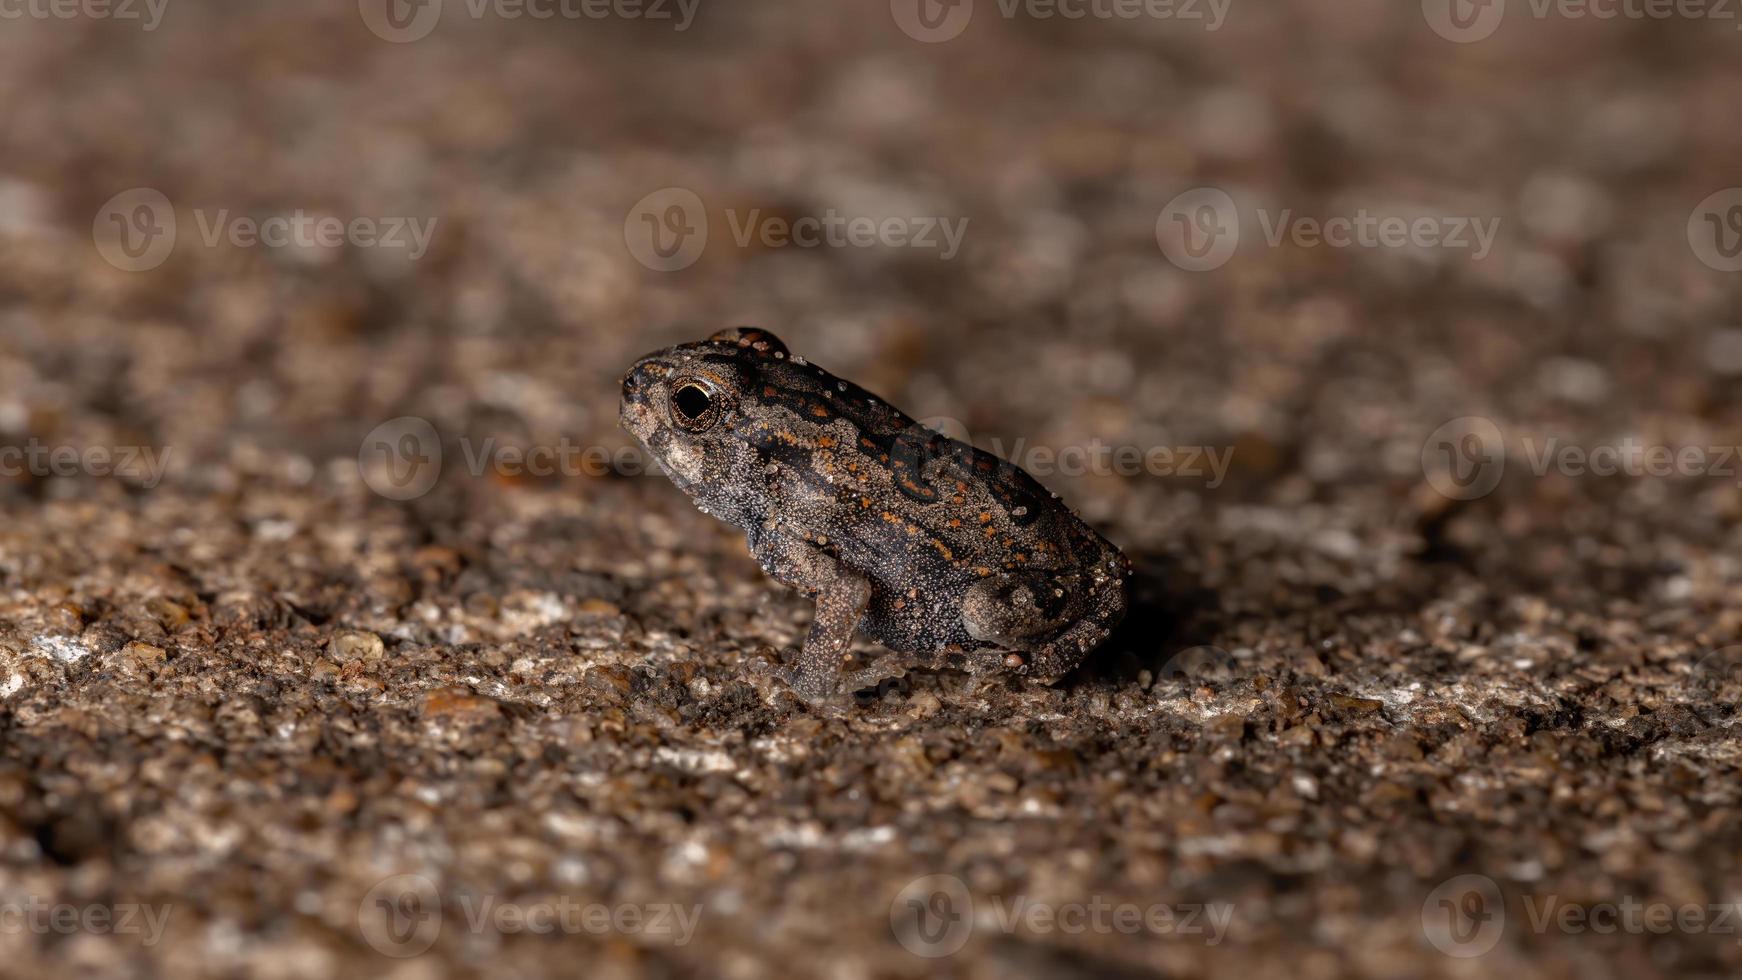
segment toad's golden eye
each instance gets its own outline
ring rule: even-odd
[[[711,427],[719,418],[721,401],[707,382],[694,379],[683,379],[677,383],[669,402],[673,422],[686,430],[699,433]]]

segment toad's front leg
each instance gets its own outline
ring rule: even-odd
[[[815,615],[794,667],[781,674],[800,696],[813,703],[825,700],[835,693],[841,666],[871,597],[871,586],[867,578],[801,538],[776,532],[763,537],[752,546],[752,553],[770,576],[816,598]]]

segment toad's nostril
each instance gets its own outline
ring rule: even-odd
[[[636,363],[622,379],[622,390],[625,398],[639,399],[654,386],[658,378],[662,376],[665,370],[665,366],[651,359]]]

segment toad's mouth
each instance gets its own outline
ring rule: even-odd
[[[674,441],[670,432],[660,422],[655,409],[644,402],[627,398],[620,405],[619,420],[622,427],[636,437],[646,455],[680,490],[693,495],[701,479],[701,461],[699,452]]]
[[[619,419],[620,425],[634,436],[651,452],[653,448],[653,439],[660,427],[652,409],[638,397],[632,398],[627,393],[620,404]]]

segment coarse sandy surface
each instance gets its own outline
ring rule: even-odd
[[[453,0],[428,36],[393,44],[371,30],[370,0],[170,1],[157,26],[89,16],[0,19],[0,446],[42,450],[0,478],[0,975],[163,977],[1569,977],[1732,976],[1742,969],[1737,705],[1742,693],[1742,460],[1742,276],[1696,234],[1742,213],[1703,201],[1742,180],[1742,34],[1720,19],[1579,17],[1516,3],[1490,38],[1454,44],[1414,0],[1233,2],[1216,28],[1184,16],[1065,20],[982,0],[957,38],[926,44],[902,31],[899,2],[702,2],[689,20],[506,17],[503,7]],[[764,578],[734,534],[620,450],[616,380],[636,355],[738,322],[764,325],[809,359],[1026,466],[1133,558],[1139,603],[1123,632],[1056,688],[922,673],[824,710],[801,704],[771,673],[810,621],[807,602]],[[955,253],[917,243],[798,247],[760,228],[828,215],[967,222]],[[1239,249],[1206,270],[1168,239],[1170,200],[1196,186],[1224,190],[1240,215]],[[1468,228],[1468,243],[1325,245],[1291,222],[1368,215]],[[648,229],[697,230],[674,187],[696,195],[709,233],[681,270],[648,268]],[[257,244],[237,221],[343,220],[344,244]],[[115,228],[163,215],[156,192],[177,220],[169,254],[117,253]],[[391,456],[409,435],[437,481],[408,487]],[[524,473],[511,451],[542,450],[556,472]]]

